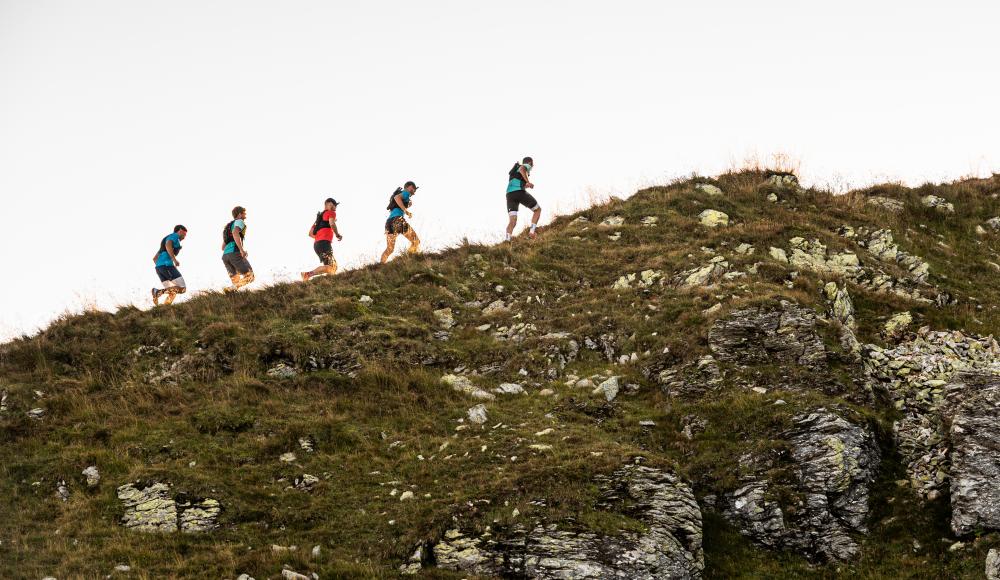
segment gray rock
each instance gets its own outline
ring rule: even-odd
[[[8,394],[6,390],[0,392],[0,414],[5,413],[8,409],[7,404]]]
[[[912,315],[907,311],[893,315],[883,326],[882,333],[886,338],[895,339],[901,338],[906,329],[913,321]]]
[[[955,212],[954,205],[943,198],[933,195],[928,195],[921,198],[921,202],[925,207],[932,208],[941,213],[952,214]]]
[[[373,298],[367,295],[362,295],[359,299],[359,302],[367,306],[373,304]]]
[[[613,401],[618,395],[620,388],[619,380],[617,376],[613,376],[604,381],[594,389],[593,394],[602,396],[609,402]]]
[[[490,401],[495,400],[496,396],[488,392],[473,384],[467,377],[459,375],[449,374],[442,377],[441,382],[452,387],[454,391],[462,393],[478,400],[486,400]]]
[[[698,217],[701,224],[706,227],[713,228],[721,226],[724,227],[729,225],[729,217],[726,213],[719,211],[710,209],[706,209],[701,212]]]
[[[488,419],[485,405],[479,404],[467,410],[467,417],[470,422],[477,425],[485,424]]]
[[[295,377],[299,372],[293,367],[284,363],[279,363],[267,371],[268,376],[281,379],[290,379]]]
[[[206,498],[194,498],[182,495],[175,498],[171,496],[170,487],[163,483],[153,483],[148,485],[127,484],[117,488],[117,495],[125,510],[122,520],[123,525],[127,528],[147,532],[173,532],[179,530],[186,532],[203,532],[217,528],[216,521],[221,511],[221,505],[217,500]]]
[[[300,478],[296,478],[294,486],[297,489],[301,491],[310,492],[319,481],[319,478],[310,474],[303,474]]]
[[[865,203],[870,206],[896,214],[901,213],[904,209],[904,203],[899,200],[882,196],[873,196],[866,198]]]
[[[497,388],[493,390],[496,393],[509,395],[524,394],[525,392],[524,388],[521,385],[513,383],[501,383]]]
[[[45,414],[45,410],[41,408],[33,408],[27,412],[27,416],[31,419],[35,420],[39,420],[43,418]]]
[[[782,173],[780,174],[773,174],[768,177],[765,183],[768,185],[781,189],[798,191],[802,191],[798,178],[794,174],[788,173]]]
[[[709,346],[715,356],[720,360],[742,364],[755,364],[771,362],[789,362],[815,368],[826,368],[826,351],[822,341],[815,329],[816,316],[812,310],[787,301],[782,301],[778,307],[753,307],[736,310],[714,322],[709,332]]]
[[[311,580],[309,576],[304,575],[289,569],[283,569],[281,575],[284,580]]]
[[[61,480],[57,482],[56,491],[56,495],[64,502],[68,501],[70,496],[70,492],[65,480]]]
[[[492,302],[484,308],[482,312],[484,316],[489,316],[502,313],[505,313],[509,311],[509,306],[504,303],[503,301],[498,299]]]
[[[966,375],[946,387],[947,406],[953,414],[949,436],[952,449],[950,456],[950,481],[952,516],[951,526],[956,535],[966,535],[979,529],[1000,530],[1000,452],[1000,416],[996,413],[1000,405],[1000,377]]]
[[[986,221],[985,223],[988,227],[994,231],[1000,231],[1000,217],[993,217]]]
[[[1000,551],[994,548],[991,548],[988,553],[985,562],[985,572],[986,580],[1000,580]]]
[[[618,227],[624,225],[625,221],[624,217],[615,215],[605,218],[599,225],[603,227]]]
[[[722,256],[716,256],[710,260],[710,262],[704,266],[684,271],[679,274],[672,279],[673,284],[679,288],[684,289],[706,286],[713,284],[723,278],[725,274],[729,272],[730,264]]]
[[[694,186],[695,190],[706,194],[711,197],[723,195],[723,191],[718,187],[714,185],[706,183],[699,183]]]
[[[454,326],[455,322],[451,308],[443,308],[432,312],[434,316],[442,328],[448,329]]]
[[[645,523],[646,529],[641,532],[625,532],[620,535],[605,536],[554,523],[536,525],[529,529],[517,526],[509,530],[477,536],[454,529],[448,531],[440,542],[432,547],[437,566],[474,575],[550,579],[601,579],[608,578],[653,579],[670,578],[681,579],[700,578],[703,567],[701,512],[689,487],[671,474],[645,467],[630,465],[598,480],[602,487],[598,508],[620,510]]]
[[[98,486],[100,479],[100,474],[96,466],[90,466],[83,470],[82,475],[84,475],[86,479],[87,486],[92,488]]]

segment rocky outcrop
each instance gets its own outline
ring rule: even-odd
[[[707,209],[701,212],[698,217],[701,224],[706,227],[713,228],[723,226],[721,227],[729,226],[729,216],[725,213],[717,210]]]
[[[723,256],[716,256],[710,260],[708,264],[681,272],[672,279],[673,284],[679,288],[683,289],[687,289],[711,285],[723,279],[726,274],[729,273],[730,264]]]
[[[844,237],[853,240],[879,260],[883,262],[895,264],[907,271],[912,280],[919,283],[925,283],[929,275],[930,265],[921,258],[901,250],[894,240],[892,231],[888,229],[880,229],[872,231],[862,227],[856,229],[846,225],[840,228],[839,233]]]
[[[752,307],[733,311],[726,317],[716,320],[708,333],[709,346],[717,359],[742,364],[757,364],[771,362],[788,362],[815,368],[826,367],[826,352],[823,343],[815,329],[816,315],[812,310],[788,301],[782,301],[778,307]]]
[[[955,211],[954,205],[943,198],[933,195],[928,195],[921,198],[921,202],[924,207],[932,208],[941,213],[949,214],[953,214]]]
[[[961,375],[946,388],[946,408],[952,419],[949,432],[950,456],[950,487],[952,514],[951,528],[958,535],[965,535],[980,529],[1000,530],[1000,415],[996,412],[1000,405],[1000,376]]]
[[[629,465],[597,481],[603,487],[597,508],[622,512],[641,521],[647,528],[642,532],[624,532],[620,535],[606,536],[587,531],[576,530],[570,522],[562,524],[540,524],[528,529],[522,527],[476,535],[454,529],[447,532],[442,540],[432,547],[435,562],[439,567],[482,576],[521,577],[544,579],[593,579],[616,578],[645,579],[677,579],[700,578],[703,565],[701,514],[690,488],[675,476],[660,470],[636,465]],[[412,559],[407,565],[412,569]]]
[[[170,486],[164,483],[129,484],[118,487],[117,495],[124,508],[122,523],[126,528],[147,532],[173,532],[179,530],[185,532],[201,532],[217,528],[216,521],[221,511],[221,506],[218,501],[210,498],[195,498],[184,495],[172,496]]]
[[[795,491],[803,497],[802,502],[786,515],[776,501],[768,498],[769,483],[762,479],[757,479],[729,494],[723,510],[724,515],[740,529],[741,533],[763,546],[796,550],[814,561],[846,561],[857,557],[860,549],[851,533],[867,533],[866,520],[869,514],[870,490],[879,464],[879,450],[870,429],[852,423],[823,408],[795,417],[793,430],[788,435],[796,478]]]
[[[866,345],[862,352],[864,372],[872,389],[880,389],[890,397],[901,416],[892,426],[898,450],[906,464],[911,487],[926,499],[936,499],[949,481],[948,456],[949,451],[947,425],[955,406],[946,404],[946,388],[955,376],[964,373],[974,373],[989,376],[1000,376],[1000,345],[991,337],[980,337],[955,331],[931,331],[924,326],[910,339],[892,348],[882,349],[874,345]],[[972,387],[948,387],[951,393],[967,391]]]
[[[866,205],[884,210],[896,214],[900,213],[904,210],[905,206],[903,202],[896,199],[883,196],[872,196],[865,199]]]

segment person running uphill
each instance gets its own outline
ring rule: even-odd
[[[178,269],[180,263],[177,257],[182,248],[181,241],[186,237],[187,229],[182,225],[178,225],[173,228],[173,233],[169,234],[162,239],[158,250],[153,259],[156,273],[163,285],[163,289],[152,288],[152,296],[154,305],[159,305],[159,299],[162,295],[167,294],[164,305],[172,304],[176,295],[186,293],[186,284]]]
[[[528,238],[534,239],[537,235],[536,230],[541,213],[541,209],[537,201],[531,194],[527,193],[526,189],[533,189],[534,185],[528,178],[533,167],[533,161],[531,157],[525,157],[521,163],[515,163],[513,168],[509,172],[509,179],[506,196],[509,221],[506,231],[506,241],[511,241],[513,232],[516,225],[519,205],[523,205],[532,210],[533,215]]]
[[[381,258],[381,263],[386,263],[393,252],[397,236],[401,234],[411,243],[407,250],[407,254],[415,254],[419,252],[420,240],[404,216],[412,218],[412,214],[408,209],[412,203],[411,199],[418,188],[412,181],[408,181],[394,192],[387,208],[391,212],[385,224],[385,231],[387,247]]]
[[[238,206],[232,210],[233,220],[226,225],[223,232],[223,253],[222,260],[233,285],[224,289],[225,293],[234,292],[254,281],[254,274],[247,258],[248,254],[245,250],[244,244],[246,233],[246,226],[245,221],[247,213],[245,208]]]
[[[332,198],[327,198],[325,202],[325,210],[317,213],[315,224],[310,227],[308,235],[314,239],[313,247],[322,265],[309,272],[300,273],[304,282],[315,276],[322,275],[334,275],[337,270],[337,264],[332,251],[332,241],[335,235],[339,242],[343,238],[336,227],[336,209],[339,204]]]

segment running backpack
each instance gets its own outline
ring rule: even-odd
[[[317,213],[316,220],[313,226],[312,230],[312,234],[315,236],[320,230],[325,229],[330,229],[329,220],[323,219],[323,211]]]
[[[522,176],[521,176],[519,171],[522,164],[520,163],[515,163],[513,167],[508,174],[510,180],[519,179],[517,180],[522,180]]]
[[[166,251],[166,242],[169,235],[162,239],[160,244],[159,253],[162,253]],[[174,252],[174,255],[177,256],[181,250],[181,246],[175,243],[173,248]]]
[[[223,232],[223,236],[224,244],[232,243],[234,240],[232,233],[232,227],[236,220],[231,220],[225,227]],[[246,227],[241,229],[241,236],[245,237],[246,233]]]
[[[400,207],[395,200],[395,197],[403,192],[403,188],[399,187],[391,194],[389,202],[386,209],[390,211],[398,208],[402,210],[405,208]],[[406,205],[409,206],[409,204]]]

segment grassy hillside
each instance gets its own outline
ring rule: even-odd
[[[598,491],[592,479],[640,456],[646,464],[675,470],[702,496],[730,492],[740,477],[741,456],[786,453],[791,416],[822,405],[851,410],[880,434],[884,455],[868,537],[862,541],[862,559],[850,564],[811,564],[798,555],[755,548],[712,510],[705,510],[705,578],[979,578],[986,549],[1000,545],[994,534],[966,540],[967,548],[953,551],[944,500],[924,504],[896,481],[905,477],[891,443],[892,404],[865,395],[845,355],[830,362],[837,389],[818,388],[796,369],[770,363],[744,369],[727,364],[725,380],[709,394],[677,395],[657,383],[663,369],[682,368],[709,353],[707,335],[712,322],[737,308],[789,299],[824,313],[823,283],[837,279],[778,263],[767,255],[769,246],[787,248],[790,238],[818,239],[832,251],[858,248],[836,231],[843,226],[891,229],[900,247],[930,263],[929,282],[956,299],[944,307],[850,285],[861,342],[885,345],[881,325],[896,312],[910,311],[917,326],[1000,335],[999,235],[983,223],[1000,213],[1000,178],[915,188],[887,185],[843,195],[778,187],[762,172],[744,172],[650,188],[556,221],[536,240],[491,247],[468,245],[311,281],[232,295],[210,294],[147,312],[132,308],[65,318],[38,335],[0,346],[0,391],[7,394],[0,426],[0,578],[95,578],[123,563],[132,569],[115,577],[277,578],[283,566],[324,577],[393,577],[415,547],[458,525],[471,528],[572,517],[582,528],[613,534],[642,523],[592,509]],[[223,505],[218,530],[200,534],[146,534],[122,528],[117,486],[136,481],[167,482],[175,492],[216,499]],[[667,279],[708,262],[722,255],[734,270],[757,272],[709,287],[679,288],[669,282],[611,290],[620,276],[654,270]],[[440,382],[449,373],[463,374],[484,390],[515,382],[528,392],[485,402],[489,418],[481,427],[466,420],[467,409],[478,403]],[[572,383],[595,375],[595,384],[613,373],[628,388],[612,403]],[[705,228],[697,217],[706,208],[728,213],[729,227]],[[899,214],[865,203],[872,194],[901,200],[905,208]],[[920,203],[930,193],[954,203],[956,213],[947,215]],[[829,351],[842,354],[834,324],[820,328]],[[88,488],[82,471],[93,464],[100,470],[101,483]],[[459,578],[463,575],[425,567],[424,578]],[[309,491],[295,487],[305,473],[319,478]],[[712,183],[725,193],[711,197],[694,185]],[[442,324],[442,309],[450,309],[455,326]],[[623,225],[599,225],[612,215],[623,218]],[[754,246],[753,255],[735,251],[742,242]],[[70,494],[64,502],[56,492],[61,480]],[[505,307],[498,313],[483,309],[498,300]]]

